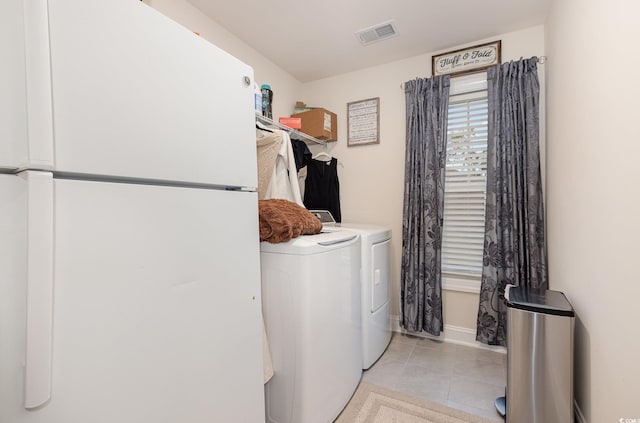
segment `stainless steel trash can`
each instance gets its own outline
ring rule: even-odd
[[[574,423],[573,398],[573,361],[574,311],[570,303],[562,292],[521,287],[512,287],[505,292],[507,304],[507,366],[506,423]]]

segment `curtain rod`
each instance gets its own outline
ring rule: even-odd
[[[546,63],[547,59],[547,56],[541,56],[537,58],[537,63],[542,64]],[[401,83],[400,86],[401,89],[404,89],[404,83]]]

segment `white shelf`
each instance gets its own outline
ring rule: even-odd
[[[265,124],[270,125],[289,132],[293,135],[304,141],[312,142],[318,144],[325,146],[327,145],[327,141],[318,139],[301,132],[294,129],[281,124],[256,112],[256,119],[260,121]]]

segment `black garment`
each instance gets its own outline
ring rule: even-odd
[[[298,171],[309,163],[312,159],[312,154],[309,149],[307,145],[303,141],[296,139],[291,138],[291,142],[295,161],[296,165],[296,169]]]
[[[309,209],[318,209],[329,210],[337,222],[341,222],[341,217],[339,191],[339,183],[337,171],[337,159],[332,157],[331,161],[310,160],[307,166],[307,174],[305,184],[304,205]]]

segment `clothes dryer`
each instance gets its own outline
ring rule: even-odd
[[[392,334],[390,316],[390,294],[391,276],[390,272],[391,250],[391,229],[375,225],[351,223],[336,223],[330,212],[323,210],[310,210],[313,214],[321,220],[325,231],[346,230],[360,234],[361,240],[361,296],[363,359],[363,369],[368,369],[379,359],[386,349],[390,342]]]

